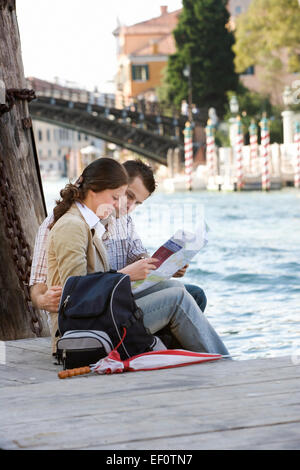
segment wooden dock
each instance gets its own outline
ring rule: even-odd
[[[87,375],[61,380],[56,377],[61,366],[54,365],[50,355],[50,338],[38,338],[1,343],[0,388],[0,449],[36,449],[116,450],[175,450],[216,449],[221,450],[236,449],[280,449],[291,450],[300,449],[300,361],[285,357],[239,361],[219,361],[166,370],[118,374],[105,376]]]

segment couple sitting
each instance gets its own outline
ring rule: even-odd
[[[52,214],[47,217],[40,227],[36,239],[30,281],[32,302],[39,308],[49,312],[53,355],[56,351],[58,307],[63,285],[68,277],[112,269],[129,275],[132,281],[144,279],[151,270],[155,268],[155,259],[149,257],[141,241],[135,231],[131,216],[120,213],[121,201],[126,200],[126,211],[130,212],[152,194],[155,189],[155,182],[151,168],[140,161],[127,161],[123,165],[110,158],[100,158],[87,166],[75,184],[68,184],[60,193],[61,198],[57,203]],[[202,289],[193,285],[184,285],[176,279],[162,282],[134,296],[137,306],[142,310],[144,326],[153,334],[158,334],[167,328],[175,342],[174,346],[194,351],[228,355],[227,349],[203,313],[206,305],[206,298]],[[184,275],[186,266],[173,276],[180,277]],[[113,210],[117,217],[110,215]]]

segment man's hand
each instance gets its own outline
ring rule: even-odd
[[[46,310],[51,313],[55,313],[58,312],[58,308],[62,290],[61,286],[53,286],[47,289],[47,285],[43,283],[38,283],[31,286],[30,291],[31,299],[36,308]]]
[[[182,277],[184,276],[189,265],[185,265],[185,266],[176,272],[173,276],[175,278]]]
[[[55,313],[59,311],[58,310],[60,299],[62,292],[62,287],[58,286],[53,286],[48,288],[46,292],[42,295],[40,301],[38,302],[43,306],[39,307],[51,313]]]
[[[145,279],[150,272],[151,270],[155,270],[157,266],[153,263],[159,261],[155,258],[147,258],[145,259],[141,259],[127,266],[118,272],[121,272],[130,276],[131,281],[134,281],[141,280]]]

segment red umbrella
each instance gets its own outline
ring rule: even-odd
[[[153,351],[134,356],[124,361],[121,360],[119,354],[116,350],[112,351],[109,355],[99,361],[95,364],[90,366],[91,371],[100,374],[105,374],[120,373],[130,371],[138,371],[153,370],[171,368],[184,366],[197,363],[217,360],[222,358],[222,355],[216,354],[201,353],[178,349],[172,350]]]
[[[78,375],[86,374],[92,372],[102,375],[105,374],[120,373],[130,371],[139,371],[154,370],[178,367],[221,359],[223,356],[219,354],[204,353],[196,352],[180,349],[153,351],[134,356],[126,360],[122,361],[117,350],[124,339],[126,334],[126,330],[124,327],[124,334],[119,344],[105,357],[101,359],[96,363],[89,366],[75,369],[61,371],[58,375],[61,379]]]

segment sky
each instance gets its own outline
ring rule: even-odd
[[[119,24],[129,25],[155,17],[160,15],[160,5],[167,5],[170,12],[182,7],[182,0],[16,0],[16,9],[21,41],[22,54],[25,76],[32,76],[51,81],[57,77],[65,83],[69,82],[70,86],[78,86],[92,90],[97,86],[100,91],[108,92],[107,82],[113,80],[116,69],[116,40],[112,33]]]

